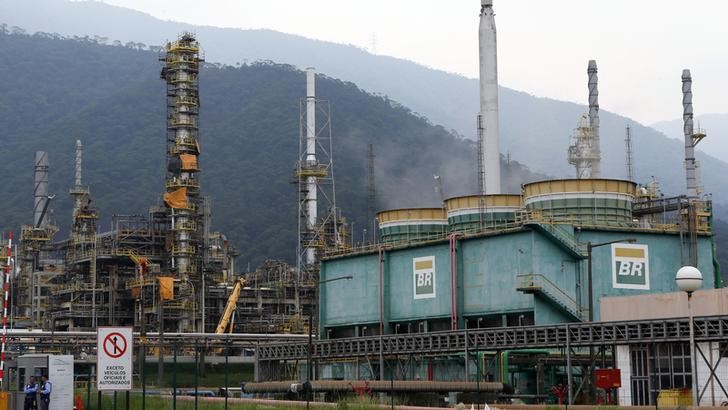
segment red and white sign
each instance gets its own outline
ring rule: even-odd
[[[120,391],[132,389],[132,381],[133,365],[132,350],[133,336],[131,327],[99,327],[97,330],[97,384],[98,390],[103,390]]]

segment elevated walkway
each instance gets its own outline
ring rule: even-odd
[[[475,329],[435,332],[402,334],[321,340],[313,341],[311,354],[314,359],[326,359],[387,356],[394,355],[432,354],[458,354],[469,350],[496,350],[546,348],[581,347],[643,343],[664,343],[689,342],[690,324],[688,318],[669,318],[656,320],[555,324],[547,325]],[[289,343],[262,343],[258,349],[258,362],[289,360],[305,360],[309,352],[309,346],[305,341]],[[728,340],[728,316],[694,317],[695,340],[699,342]]]

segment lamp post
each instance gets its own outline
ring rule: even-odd
[[[587,244],[588,274],[588,321],[591,323],[594,319],[593,292],[593,268],[592,253],[593,249],[599,247],[617,243],[635,243],[637,239],[631,238],[627,238],[625,239],[621,239],[598,243],[592,243],[590,240]],[[589,350],[589,362],[590,360],[589,369],[590,369],[589,376],[589,392],[591,396],[594,391],[594,373],[593,369],[594,347],[590,345]],[[570,396],[571,398],[571,383],[568,387]]]
[[[598,243],[587,242],[588,275],[588,318],[589,322],[593,322],[594,317],[593,296],[593,284],[592,280],[593,276],[592,250],[595,248],[616,243],[635,243],[636,239],[632,238],[628,238]]]
[[[310,410],[311,388],[311,381],[313,377],[312,366],[312,344],[313,312],[310,312],[308,319],[308,336],[307,359],[307,372],[306,395],[306,406],[307,410]],[[354,276],[348,275],[349,276],[336,277],[315,282],[316,287],[317,287],[325,283],[341,280],[351,280]],[[317,301],[317,307],[321,307],[319,301]]]
[[[675,279],[677,285],[680,290],[687,293],[688,304],[690,339],[690,350],[692,378],[692,395],[694,406],[699,406],[697,375],[697,366],[695,352],[694,330],[693,315],[691,304],[692,293],[700,288],[702,284],[702,274],[698,269],[692,266],[683,266],[677,271]]]

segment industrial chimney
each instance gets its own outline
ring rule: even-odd
[[[699,193],[699,184],[697,174],[697,164],[695,157],[694,148],[706,135],[704,131],[700,130],[694,131],[693,118],[692,93],[691,87],[692,83],[691,74],[689,69],[684,69],[682,73],[683,114],[684,130],[685,154],[686,182],[687,192],[688,198],[697,198]]]
[[[306,155],[305,159],[307,167],[317,167],[316,148],[316,117],[315,69],[311,67],[306,69]],[[317,177],[312,175],[306,177],[307,192],[306,203],[306,229],[312,233],[315,229],[318,217],[317,212]],[[316,262],[316,247],[307,247],[306,250],[305,262],[307,266],[313,266]]]
[[[480,104],[480,112],[478,116],[478,177],[480,194],[501,194],[499,144],[498,109],[497,51],[497,41],[492,0],[481,0],[479,35]]]
[[[591,178],[601,178],[601,156],[600,147],[599,124],[598,82],[596,60],[589,60],[587,69],[588,77],[589,103],[589,122],[592,132],[592,154],[593,158],[591,161]]]
[[[49,200],[48,187],[48,171],[49,165],[47,152],[43,151],[38,151],[35,153],[34,180],[34,210],[33,227],[47,227],[48,221],[46,214]]]
[[[588,76],[589,106],[589,111],[588,116],[583,115],[574,131],[573,138],[574,143],[568,148],[568,160],[570,164],[575,165],[577,179],[601,178],[601,168],[600,163],[601,157],[599,135],[599,119],[598,86],[597,68],[595,60],[589,60],[587,71]]]

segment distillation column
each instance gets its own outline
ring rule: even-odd
[[[481,194],[501,194],[499,142],[498,107],[497,51],[497,45],[496,30],[492,0],[481,0],[479,34],[480,113],[478,117],[478,145],[479,156],[478,160],[479,188]]]
[[[200,194],[198,159],[200,152],[198,140],[198,120],[199,106],[198,81],[199,65],[202,60],[199,56],[199,44],[191,33],[183,33],[177,41],[166,44],[163,60],[165,64],[160,75],[167,82],[167,162],[166,191],[163,198],[169,210],[170,226],[173,232],[173,240],[170,260],[172,271],[176,273],[178,278],[184,281],[191,279],[196,282],[200,279],[200,256],[198,250],[201,231],[198,226],[202,201]]]

